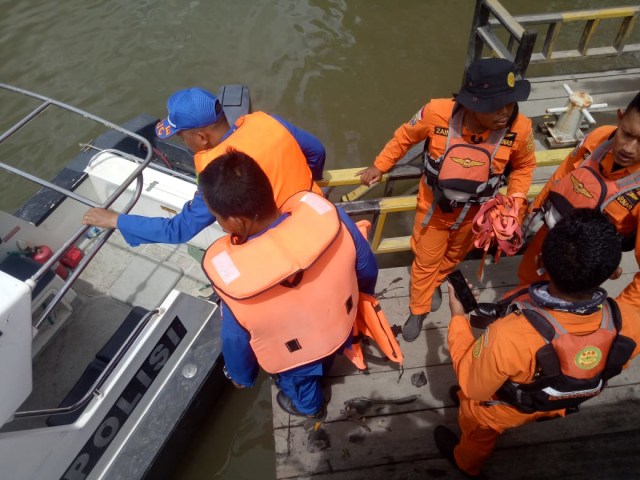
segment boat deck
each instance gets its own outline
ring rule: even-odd
[[[210,283],[202,271],[200,264],[201,251],[187,245],[145,245],[134,249],[127,245],[120,233],[115,231],[73,286],[74,296],[65,306],[61,304],[55,309],[34,340],[34,349],[39,348],[33,363],[33,391],[19,410],[32,410],[56,407],[71,390],[99,350],[111,337],[134,307],[150,310],[159,306],[172,289],[206,299],[212,294]],[[4,432],[28,428],[36,428],[45,426],[46,417],[36,417],[7,423],[0,431]],[[83,240],[83,248],[91,245],[98,237]]]
[[[405,358],[403,375],[392,363],[381,360],[377,351],[368,360],[369,371],[365,374],[358,371],[342,356],[338,356],[325,391],[330,398],[327,420],[323,428],[330,445],[327,449],[312,453],[308,451],[309,439],[299,418],[284,413],[275,402],[276,387],[272,387],[273,413],[277,479],[308,478],[334,480],[361,478],[374,479],[465,478],[440,455],[433,440],[433,429],[441,423],[457,432],[457,410],[449,395],[449,388],[457,383],[447,350],[446,331],[449,320],[448,298],[445,291],[442,308],[427,317],[420,337],[410,344],[399,339]],[[484,471],[491,478],[526,479],[541,478],[640,478],[640,362],[636,362],[610,383],[602,395],[584,404],[580,413],[552,421],[532,424],[506,432],[498,441],[497,449]],[[640,69],[628,69],[597,74],[537,78],[533,80],[530,100],[521,105],[521,112],[532,117],[543,117],[546,108],[565,106],[567,95],[561,85],[566,82],[573,91],[586,91],[592,95],[595,103],[609,103],[597,117],[599,124],[614,123],[616,109],[625,107],[635,94],[640,84]],[[376,292],[391,325],[403,325],[408,313],[409,267],[381,269]],[[466,277],[481,290],[480,301],[492,301],[517,284],[516,270],[521,257],[502,258],[498,264],[486,265],[482,285],[475,276],[479,260],[466,260],[460,267]],[[610,295],[616,296],[639,268],[631,251],[623,256],[624,275],[616,281],[604,284]],[[544,167],[536,172],[534,182],[545,182],[554,167]],[[422,388],[412,385],[411,376],[425,372],[427,382]],[[355,398],[366,398],[374,402],[360,402],[358,411],[345,408]],[[406,400],[399,404],[383,402]],[[544,147],[538,140],[537,149]]]
[[[338,356],[328,382],[327,391],[330,395],[327,420],[323,428],[329,440],[330,448],[314,453],[308,451],[309,440],[300,419],[284,413],[275,402],[276,387],[272,387],[277,478],[313,478],[334,480],[360,478],[374,479],[463,478],[438,452],[432,434],[436,425],[443,424],[457,432],[457,410],[449,395],[449,388],[457,383],[448,353],[446,336],[449,319],[448,297],[445,291],[442,307],[427,317],[420,337],[412,343],[399,340],[405,359],[403,375],[392,362],[379,360],[380,354],[373,348],[368,360],[369,373],[358,372],[343,356]],[[499,440],[497,450],[484,470],[490,478],[606,478],[638,478],[640,470],[640,362],[635,362],[619,376],[614,378],[602,395],[583,405],[581,412],[561,419],[529,425],[506,432]],[[381,270],[376,291],[390,324],[402,325],[408,313],[409,267],[399,267]],[[466,277],[481,290],[480,301],[492,301],[516,285],[516,274],[519,257],[502,258],[499,263],[486,265],[482,286],[475,276],[479,259],[462,262],[461,269]],[[625,253],[623,263],[624,275],[616,281],[604,284],[610,295],[617,295],[638,269],[633,253]],[[364,403],[363,408],[348,417],[345,409],[347,401],[360,397],[385,402],[413,397],[417,399],[400,404]],[[420,388],[412,384],[412,375],[426,373],[427,383]]]

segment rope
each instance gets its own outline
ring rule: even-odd
[[[485,259],[489,249],[493,245],[497,245],[496,264],[499,260],[500,254],[503,250],[506,255],[512,256],[522,247],[523,239],[519,218],[520,201],[515,200],[519,198],[526,202],[526,195],[518,193],[508,196],[498,193],[496,196],[483,204],[473,220],[472,232],[475,237],[474,242],[475,247],[485,250],[478,272],[478,278],[481,278]]]

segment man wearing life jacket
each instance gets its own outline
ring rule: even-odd
[[[344,346],[349,346],[358,303],[358,291],[373,294],[378,272],[376,260],[366,240],[346,213],[321,196],[311,192],[298,192],[277,208],[268,178],[257,163],[244,153],[232,150],[208,165],[200,174],[200,186],[205,202],[224,230],[230,234],[215,241],[203,257],[203,268],[222,301],[222,351],[229,377],[238,388],[251,387],[255,382],[259,366],[274,377],[280,390],[277,396],[278,403],[287,412],[317,420],[323,420],[325,411],[320,380],[330,368],[334,355]]]
[[[216,96],[201,88],[195,87],[175,92],[167,101],[168,117],[156,124],[156,133],[159,138],[167,138],[177,134],[194,153],[195,172],[200,173],[208,164],[231,147],[252,155],[266,173],[272,185],[278,207],[294,193],[304,190],[322,193],[314,181],[321,179],[325,160],[325,150],[320,141],[312,135],[276,116],[261,112],[256,112],[240,117],[230,129],[222,107]],[[82,223],[107,228],[119,228],[126,241],[133,246],[145,243],[185,243],[215,221],[197,191],[193,199],[185,204],[181,212],[170,219],[158,217],[152,218],[135,215],[120,214],[104,209],[93,208],[86,212]]]
[[[443,426],[436,427],[434,434],[436,444],[444,456],[469,476],[480,476],[482,466],[492,453],[497,439],[503,431],[546,417],[560,417],[577,410],[580,403],[599,394],[610,378],[618,374],[640,350],[640,312],[637,307],[613,300],[600,285],[609,278],[620,277],[621,240],[611,222],[598,210],[577,209],[559,222],[546,236],[538,262],[548,270],[549,281],[536,283],[522,290],[506,310],[506,315],[490,324],[480,338],[474,339],[470,322],[450,286],[449,295],[452,316],[448,334],[449,351],[459,384],[459,424],[462,434],[460,439],[450,430]]]
[[[465,80],[459,93],[454,99],[434,99],[419,110],[410,121],[400,127],[375,160],[374,165],[359,172],[362,183],[369,185],[376,182],[401,159],[412,145],[425,139],[425,173],[420,182],[414,228],[411,242],[414,258],[411,270],[409,317],[403,328],[403,339],[413,341],[418,337],[426,315],[440,306],[441,298],[440,285],[446,277],[465,256],[473,244],[472,226],[474,217],[483,203],[495,196],[500,186],[507,180],[507,194],[517,196],[518,210],[522,210],[535,168],[534,146],[530,120],[518,113],[517,102],[527,99],[530,89],[529,81],[515,79],[513,62],[502,59],[482,59],[471,64],[466,71]]]
[[[612,221],[623,238],[623,251],[635,250],[635,258],[640,266],[640,237],[638,233],[640,224],[640,93],[638,93],[624,111],[618,109],[618,126],[603,126],[595,129],[584,138],[580,145],[571,152],[557,169],[532,204],[532,214],[541,217],[544,222],[525,251],[518,273],[521,283],[525,284],[545,278],[544,272],[536,267],[535,258],[545,237],[555,221],[574,208],[593,208],[603,211]],[[640,306],[640,273],[636,273],[631,281],[616,299]]]

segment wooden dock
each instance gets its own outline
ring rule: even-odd
[[[464,478],[438,452],[432,436],[435,425],[443,424],[457,432],[457,410],[449,396],[449,388],[457,383],[448,353],[446,337],[449,319],[448,296],[444,294],[442,308],[427,317],[420,337],[410,344],[399,339],[405,358],[403,375],[392,363],[379,360],[380,354],[372,347],[368,360],[369,374],[360,373],[343,356],[338,356],[330,377],[326,393],[330,393],[327,421],[323,427],[331,447],[315,453],[309,453],[307,435],[299,417],[290,416],[281,410],[275,401],[276,387],[272,388],[277,479],[308,478],[333,480],[368,479]],[[585,404],[580,413],[552,421],[532,424],[507,432],[499,441],[496,453],[484,469],[490,478],[514,479],[519,478],[640,478],[640,362],[636,361],[621,375],[613,379],[609,388],[601,395]],[[402,325],[408,314],[409,267],[381,270],[376,291],[390,323]],[[475,276],[479,261],[466,261],[460,266],[466,277],[481,289],[480,301],[492,301],[514,286],[519,257],[501,259],[499,263],[485,266],[485,283],[480,285]],[[418,395],[416,401],[400,404],[365,404],[363,410],[348,418],[345,408],[349,400],[359,397],[385,401],[402,399]],[[604,285],[611,295],[616,295],[629,281],[638,268],[633,254],[626,252],[623,263],[625,273],[621,279]],[[426,374],[427,384],[419,388],[412,385],[411,377],[421,372]]]
[[[308,452],[308,438],[300,418],[289,416],[278,407],[275,400],[276,388],[272,389],[277,479],[304,478],[335,480],[358,479],[449,479],[466,478],[439,454],[433,439],[435,425],[443,424],[457,432],[457,410],[449,395],[449,389],[456,381],[448,353],[446,335],[449,319],[448,297],[445,292],[441,308],[427,317],[420,337],[410,344],[399,339],[405,358],[403,375],[393,364],[379,359],[380,355],[374,348],[368,360],[368,374],[359,373],[343,356],[338,356],[325,391],[331,396],[324,431],[330,444],[329,448],[313,453]],[[532,424],[506,432],[500,439],[495,453],[484,469],[489,478],[518,479],[558,478],[621,479],[640,478],[640,359],[614,380],[602,395],[584,404],[580,413],[552,421]],[[613,122],[616,109],[627,104],[640,87],[640,69],[629,69],[603,74],[575,75],[561,79],[550,77],[533,80],[531,100],[522,104],[522,112],[531,116],[544,115],[544,108],[563,106],[567,98],[561,83],[568,83],[574,91],[583,90],[593,94],[595,103],[608,102],[606,122]],[[409,266],[381,270],[376,291],[390,324],[403,325],[408,314]],[[481,292],[480,301],[492,301],[517,284],[516,270],[521,257],[504,258],[498,264],[485,265],[484,282],[480,285],[475,276],[479,260],[466,260],[460,267],[466,277],[477,285]],[[604,284],[611,296],[616,296],[639,268],[632,251],[623,256],[624,275],[617,281]],[[426,373],[427,383],[420,388],[411,384],[412,374]],[[349,401],[361,396],[374,402],[360,402],[360,410],[346,408]],[[551,172],[537,172],[536,182],[544,182]],[[375,402],[386,402],[417,396],[415,400],[399,404]]]

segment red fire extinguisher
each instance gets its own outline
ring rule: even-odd
[[[38,263],[42,264],[46,263],[53,255],[51,248],[45,245],[43,245],[34,247],[30,257]],[[68,270],[64,266],[57,262],[51,267],[55,273],[63,279],[67,278],[69,274]]]

